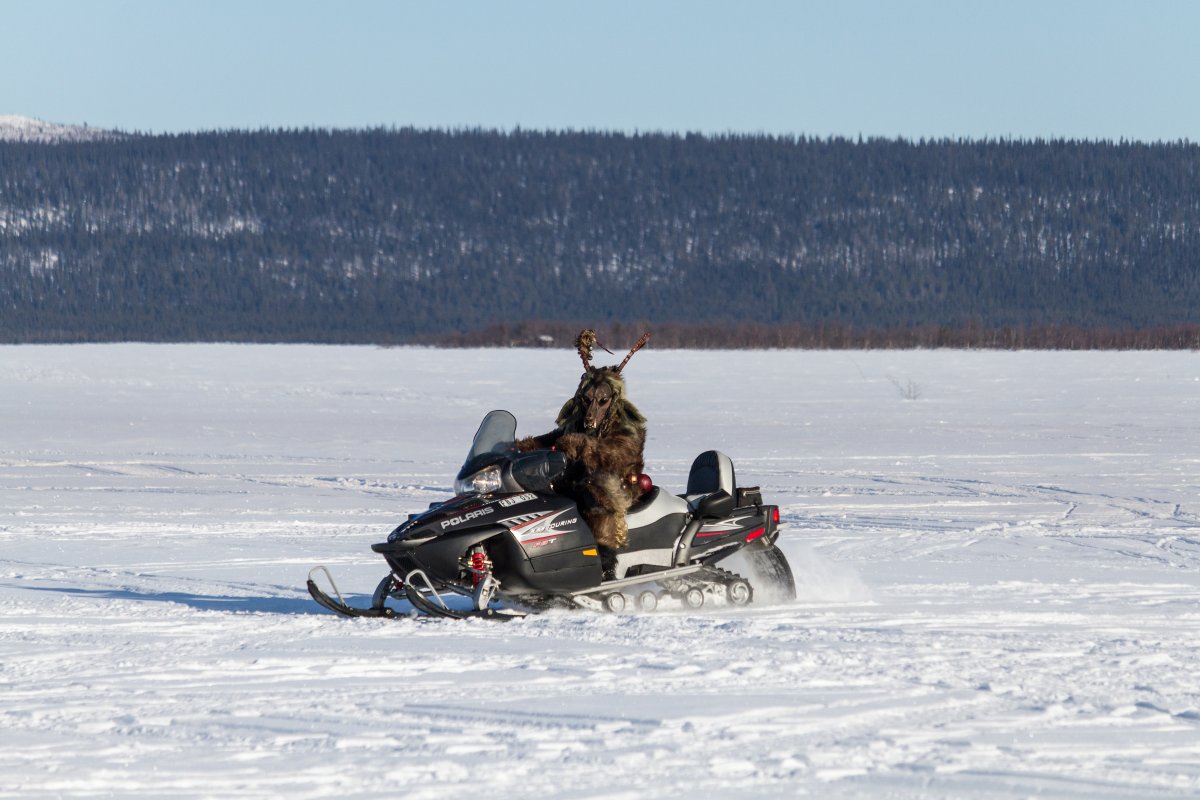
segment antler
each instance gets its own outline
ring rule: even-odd
[[[591,329],[583,329],[577,336],[575,342],[577,350],[583,363],[585,373],[590,374],[594,369],[591,364],[592,356],[592,348],[597,342],[597,336],[595,331]]]
[[[616,367],[615,372],[619,374],[634,354],[646,344],[650,337],[650,332],[646,331],[634,345],[619,365]]]

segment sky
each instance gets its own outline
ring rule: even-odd
[[[769,0],[429,0],[422,2],[371,0],[0,0],[0,112],[56,122],[152,133],[229,129],[396,127],[647,131],[901,138],[1053,138],[1200,142],[1200,3],[1189,0],[831,0],[824,2]]]

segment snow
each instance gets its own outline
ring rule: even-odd
[[[69,141],[89,141],[122,138],[123,134],[108,130],[91,128],[84,126],[59,124],[19,115],[0,115],[0,142],[7,141],[50,143],[57,143]]]
[[[647,467],[658,483],[681,492],[692,457],[713,446],[733,457],[740,480],[780,505],[786,527],[780,541],[801,583],[796,603],[623,615],[553,613],[509,623],[339,619],[316,608],[302,588],[309,567],[326,563],[353,600],[364,602],[385,568],[369,548],[407,514],[444,497],[483,412],[500,406],[516,413],[523,433],[544,432],[579,375],[571,351],[208,345],[0,347],[0,797],[448,797],[471,792],[537,798],[843,797],[1020,798],[1196,797],[1200,791],[1200,358],[1196,353],[790,352],[667,352],[649,347],[627,366],[631,395],[651,422]]]

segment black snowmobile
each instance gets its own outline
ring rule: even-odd
[[[629,545],[618,552],[614,579],[605,580],[597,545],[574,500],[553,491],[568,466],[565,454],[549,449],[520,454],[515,448],[516,419],[506,410],[486,414],[455,484],[456,496],[409,518],[373,549],[386,559],[391,572],[377,585],[370,608],[350,607],[323,566],[309,572],[308,591],[321,606],[345,616],[392,617],[402,614],[387,604],[390,598],[408,600],[417,613],[440,617],[504,619],[555,606],[593,608],[617,613],[631,607],[652,612],[667,595],[694,609],[703,606],[707,597],[719,596],[734,607],[750,604],[758,588],[784,600],[795,598],[795,584],[789,564],[775,543],[779,533],[779,508],[763,504],[758,487],[736,487],[731,459],[715,450],[700,454],[691,467],[686,494],[672,495],[655,486],[628,510]],[[736,553],[756,583],[719,565]],[[333,594],[316,585],[322,574]]]

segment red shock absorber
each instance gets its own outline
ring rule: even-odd
[[[470,569],[472,573],[472,583],[473,587],[478,585],[490,568],[491,564],[485,552],[481,549],[473,552],[470,557]]]

